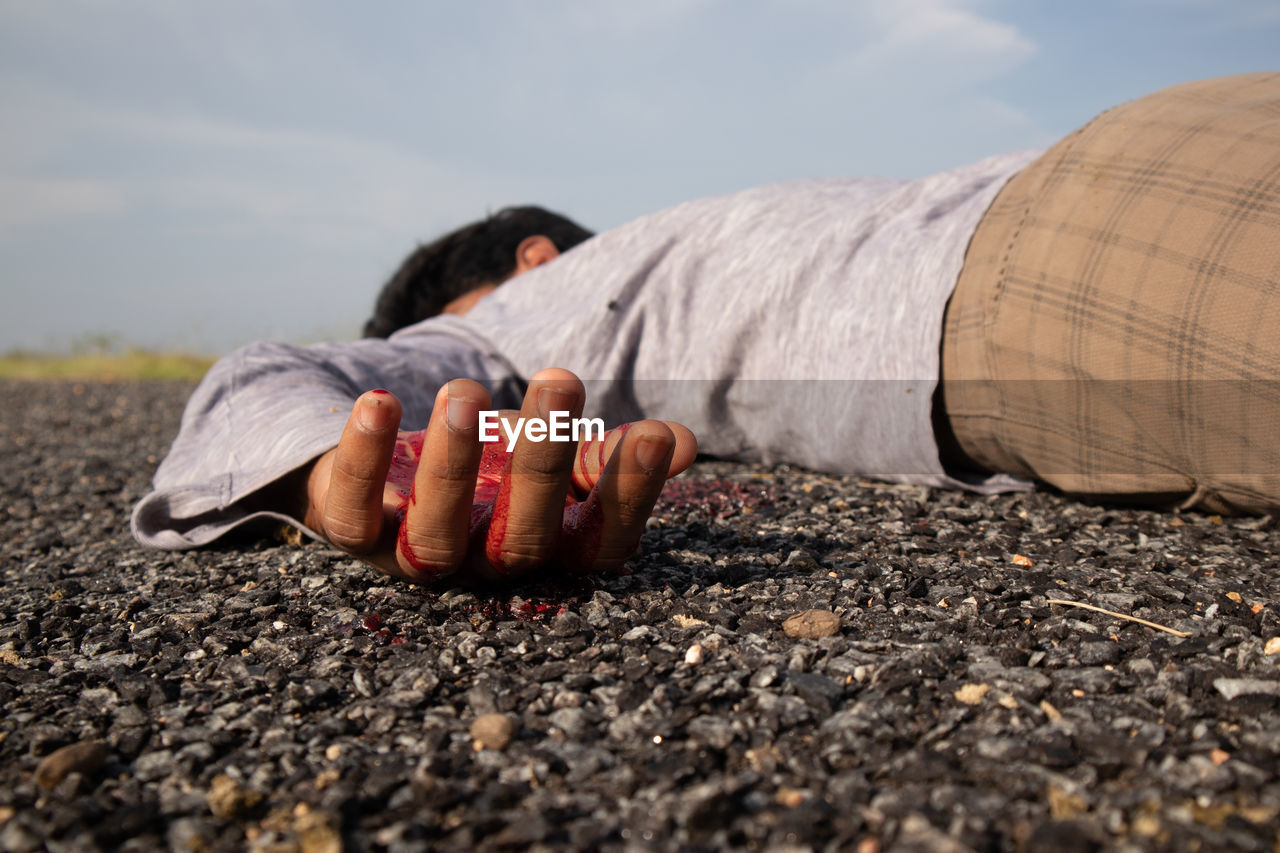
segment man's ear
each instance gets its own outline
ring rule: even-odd
[[[534,235],[523,239],[516,249],[516,267],[514,275],[518,275],[542,265],[558,257],[560,253],[554,243],[547,237],[543,235]]]

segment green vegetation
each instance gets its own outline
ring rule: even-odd
[[[196,380],[203,376],[215,359],[211,357],[177,353],[128,349],[118,352],[84,352],[68,355],[53,355],[23,352],[12,352],[0,356],[0,378],[10,379],[41,380],[113,381],[122,380]]]

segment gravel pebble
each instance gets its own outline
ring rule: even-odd
[[[840,618],[831,611],[816,609],[812,609],[793,615],[784,621],[783,628],[786,635],[793,638],[816,639],[835,635],[840,631]]]
[[[238,817],[253,808],[262,800],[262,796],[256,792],[244,789],[236,780],[226,774],[216,776],[212,781],[205,799],[214,817],[229,819]]]
[[[51,790],[57,787],[69,774],[76,773],[86,776],[96,773],[102,766],[107,756],[107,747],[102,741],[90,740],[67,745],[56,750],[42,759],[35,771],[35,780],[40,787],[46,790]]]
[[[1233,700],[1243,696],[1280,696],[1280,681],[1248,678],[1219,678],[1214,680],[1213,685],[1227,700]]]
[[[980,705],[990,689],[990,685],[986,684],[971,684],[964,685],[953,693],[956,700],[964,704],[973,706]]]
[[[506,715],[501,713],[488,713],[476,718],[471,725],[470,732],[477,749],[488,749],[500,751],[507,749],[513,740],[517,731],[517,727],[514,721]]]

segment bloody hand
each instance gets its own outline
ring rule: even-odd
[[[530,441],[522,435],[509,453],[505,441],[483,443],[479,440],[478,413],[490,406],[489,394],[477,383],[460,378],[440,389],[427,430],[399,434],[400,402],[386,391],[368,392],[357,400],[338,447],[318,459],[307,479],[307,523],[339,547],[358,555],[384,572],[418,582],[428,582],[458,573],[481,579],[514,578],[550,564],[574,573],[617,569],[633,551],[665,480],[687,467],[696,455],[696,440],[686,428],[673,422],[643,421],[613,429],[601,439],[580,442]],[[586,397],[581,382],[566,370],[539,371],[530,383],[519,416],[547,420],[553,410],[579,417]]]

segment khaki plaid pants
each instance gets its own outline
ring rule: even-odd
[[[1280,511],[1280,74],[1267,72],[1178,85],[1108,111],[1059,143],[1010,181],[1000,193],[974,235],[944,323],[942,393],[946,414],[962,451],[983,468],[1037,478],[1067,492],[1099,498],[1182,504],[1220,511]]]

